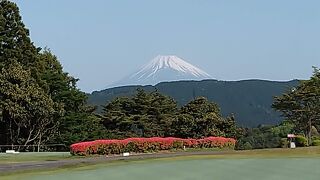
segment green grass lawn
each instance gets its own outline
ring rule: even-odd
[[[197,179],[202,180],[305,180],[318,180],[320,175],[319,169],[320,167],[320,158],[275,158],[265,159],[257,158],[239,159],[235,158],[221,159],[209,158],[191,159],[190,158],[184,159],[163,159],[159,160],[118,163],[111,165],[97,165],[89,167],[85,167],[58,171],[54,172],[44,172],[36,174],[20,175],[8,177],[4,177],[3,180],[10,179],[39,180],[110,180],[140,180],[144,179],[161,180],[186,180],[188,179],[193,180]]]
[[[141,160],[129,161],[122,161],[110,162],[94,165],[85,165],[73,167],[67,167],[54,170],[38,172],[30,172],[5,176],[0,177],[1,180],[11,180],[15,179],[32,180],[74,180],[140,180],[144,179],[161,180],[193,180],[197,179],[202,180],[319,180],[320,174],[320,147],[310,147],[312,148],[284,149],[274,149],[234,152],[229,152],[223,155],[188,156],[182,157]]]
[[[69,152],[53,152],[55,153],[50,152],[46,152],[36,153],[31,152],[29,153],[10,154],[0,153],[0,164],[16,163],[27,162],[49,161],[51,161],[63,159],[75,158],[76,157],[72,157]]]

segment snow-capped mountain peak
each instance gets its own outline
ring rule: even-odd
[[[154,85],[163,82],[175,81],[184,80],[194,80],[213,79],[209,74],[197,67],[174,55],[164,56],[159,55],[153,59],[139,70],[134,73],[126,78],[114,84],[113,86],[136,85]]]
[[[140,79],[144,77],[151,77],[159,71],[163,69],[169,68],[178,72],[189,74],[191,74],[196,77],[201,78],[212,78],[209,74],[202,70],[198,68],[178,57],[173,55],[167,56],[162,56],[160,55],[156,57],[146,65],[139,71],[132,75],[131,77],[137,77]]]

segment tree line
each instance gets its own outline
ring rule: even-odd
[[[101,117],[102,122],[107,132],[115,138],[138,137],[167,137],[190,138],[200,138],[213,136],[236,137],[236,130],[237,130],[234,117],[232,116],[224,118],[221,114],[218,105],[209,101],[203,97],[196,98],[178,109],[177,103],[170,97],[161,94],[156,91],[154,92],[146,92],[142,89],[138,89],[136,94],[132,97],[119,97],[109,103],[104,107]]]

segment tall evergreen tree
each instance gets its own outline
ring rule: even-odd
[[[126,137],[134,136],[138,137],[143,136],[143,137],[162,136],[168,136],[170,132],[171,124],[174,118],[177,111],[177,106],[176,102],[172,99],[157,92],[148,93],[142,90],[143,89],[138,89],[137,93],[134,97],[130,98],[125,97],[116,99],[105,106],[102,118],[105,126],[108,131],[112,134],[119,138]]]
[[[19,10],[16,4],[7,0],[0,0],[0,60],[1,80],[0,99],[1,109],[2,135],[6,137],[3,138],[1,143],[20,144],[28,144],[37,142],[38,145],[47,140],[57,126],[57,123],[53,122],[53,117],[58,116],[64,110],[61,110],[61,104],[53,102],[50,96],[42,88],[38,83],[39,75],[37,67],[39,62],[38,55],[39,49],[34,46],[29,37],[29,30],[26,29],[19,14]]]
[[[275,98],[275,102],[273,104],[273,108],[279,111],[286,117],[288,121],[292,122],[295,126],[295,129],[302,132],[307,136],[309,140],[309,144],[311,144],[311,131],[313,126],[318,126],[320,123],[320,72],[318,68],[314,68],[314,72],[312,77],[308,80],[302,81],[299,86],[291,91],[280,96]]]
[[[95,108],[90,106],[86,105],[87,95],[83,92],[78,89],[76,85],[78,79],[71,76],[68,73],[64,72],[62,66],[55,55],[52,54],[50,50],[46,49],[44,51],[38,54],[39,63],[38,66],[39,79],[39,83],[46,92],[50,95],[54,102],[57,102],[63,105],[65,111],[64,115],[60,117],[56,117],[56,119],[59,123],[58,131],[58,135],[55,139],[51,139],[53,143],[63,143],[67,145],[76,142],[88,140],[92,140],[96,138],[104,138],[104,133],[103,126],[98,117],[94,115]]]
[[[29,37],[29,30],[25,26],[22,21],[21,17],[19,13],[19,10],[16,4],[7,0],[1,0],[0,3],[0,69],[4,67],[14,61],[18,62],[25,68],[34,70],[36,68],[37,60],[37,53],[41,50],[34,46]],[[33,76],[35,71],[31,71]]]
[[[57,58],[47,49],[41,52],[41,49],[34,46],[29,36],[29,31],[23,23],[16,4],[7,0],[0,0],[0,66],[1,76],[0,101],[0,130],[1,144],[14,144],[35,143],[36,138],[30,138],[35,141],[30,141],[27,131],[36,132],[41,129],[41,143],[45,141],[53,143],[66,143],[67,145],[76,141],[93,139],[92,135],[95,134],[100,137],[103,131],[95,132],[103,127],[98,118],[93,113],[94,108],[86,105],[87,96],[76,87],[77,79],[64,72],[62,67]],[[39,122],[40,119],[52,122],[41,127],[41,122],[36,126],[30,127],[23,123]],[[19,136],[15,137],[10,137],[15,133],[19,132]],[[40,113],[40,108],[44,108]],[[23,129],[24,137],[21,130],[21,129]]]
[[[176,136],[180,137],[181,136],[185,138],[198,138],[212,136],[224,136],[235,137],[236,132],[236,128],[235,121],[233,117],[223,118],[220,113],[220,110],[217,104],[210,102],[204,97],[198,97],[181,108],[180,114],[176,120],[173,124],[175,127],[175,131]]]

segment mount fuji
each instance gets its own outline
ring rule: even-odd
[[[138,85],[155,85],[161,82],[167,82],[185,80],[196,80],[213,79],[209,74],[197,67],[176,56],[170,55],[172,56],[161,56],[159,55],[153,59],[139,70],[123,79],[111,85],[113,87],[119,86]]]

